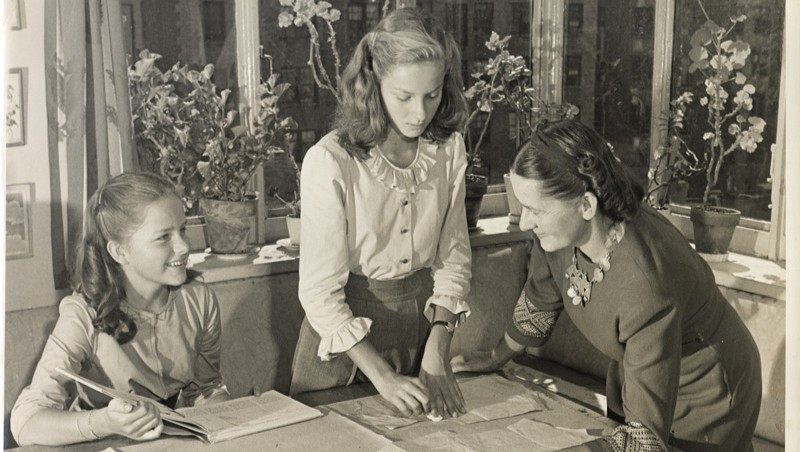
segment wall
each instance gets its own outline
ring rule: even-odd
[[[6,68],[27,68],[27,93],[24,111],[27,131],[25,145],[6,148],[6,184],[35,183],[32,219],[33,257],[6,261],[5,310],[9,311],[56,304],[61,295],[54,288],[51,251],[50,180],[47,146],[44,63],[44,1],[24,1],[24,29],[7,31],[7,50]]]

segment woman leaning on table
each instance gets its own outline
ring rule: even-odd
[[[520,150],[512,166],[511,183],[524,208],[519,227],[534,232],[530,276],[518,300],[504,338],[488,353],[453,358],[453,371],[486,371],[498,368],[527,346],[541,346],[547,341],[560,314],[565,313],[592,344],[612,360],[607,373],[608,410],[624,418],[625,424],[607,436],[569,450],[614,451],[660,451],[675,447],[685,451],[752,451],[751,441],[758,417],[761,397],[760,359],[758,349],[744,324],[719,291],[710,268],[669,221],[643,202],[644,190],[627,172],[604,139],[589,127],[572,120],[541,126]]]

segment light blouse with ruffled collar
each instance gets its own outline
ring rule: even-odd
[[[311,325],[322,337],[318,353],[324,360],[346,351],[368,334],[372,322],[369,318],[355,318],[346,303],[343,290],[350,272],[379,280],[398,279],[424,268],[432,268],[434,283],[433,295],[426,304],[425,315],[432,316],[431,304],[439,305],[457,314],[468,315],[469,309],[465,301],[469,291],[471,257],[464,202],[465,191],[464,176],[467,164],[466,152],[462,136],[456,133],[442,144],[420,138],[415,159],[405,169],[392,164],[377,147],[371,148],[368,159],[360,160],[350,156],[338,142],[336,132],[331,132],[309,150],[303,162],[301,185],[303,204],[301,233],[299,297]]]

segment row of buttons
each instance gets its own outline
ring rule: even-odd
[[[408,198],[404,198],[400,201],[403,206],[407,206],[409,204],[409,200]],[[409,263],[409,259],[408,258],[404,258],[400,260],[400,263],[405,265]],[[406,227],[404,227],[400,230],[401,234],[406,234],[410,230]]]

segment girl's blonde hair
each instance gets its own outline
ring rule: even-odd
[[[461,129],[467,116],[468,107],[463,92],[460,52],[454,39],[441,25],[436,18],[414,8],[406,8],[393,11],[378,23],[375,28],[361,39],[343,72],[340,86],[341,100],[337,108],[333,127],[338,130],[340,143],[353,157],[366,160],[370,148],[384,140],[388,134],[389,122],[380,95],[380,80],[397,65],[424,62],[443,62],[445,74],[441,103],[433,119],[423,134],[424,138],[439,142],[446,140],[455,132]]]
[[[110,179],[97,190],[89,199],[85,210],[81,240],[77,243],[72,272],[72,285],[74,290],[82,295],[88,304],[96,310],[97,315],[94,321],[95,328],[112,336],[121,344],[128,342],[136,335],[136,324],[121,310],[120,305],[126,296],[124,286],[125,277],[120,266],[107,251],[107,244],[111,241],[125,241],[142,225],[147,207],[166,196],[181,199],[177,188],[168,180],[153,173],[137,173],[124,173]]]

